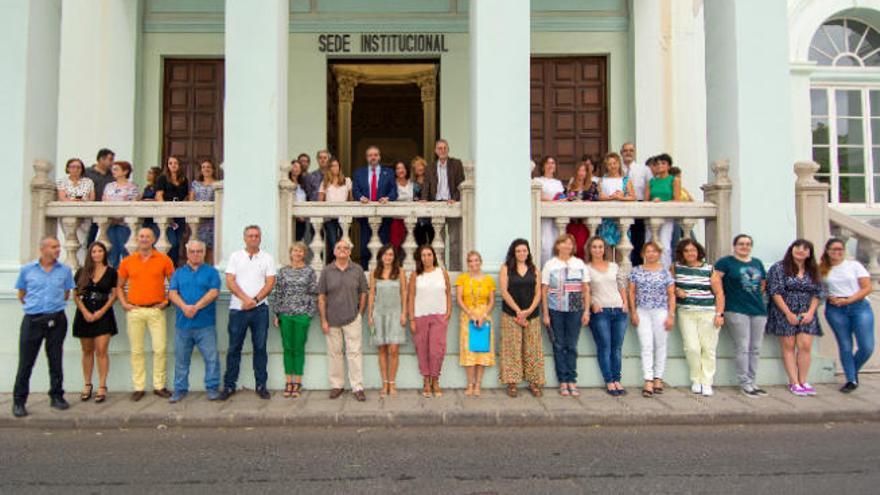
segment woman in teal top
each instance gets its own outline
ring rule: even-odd
[[[681,179],[671,175],[669,171],[673,161],[670,155],[664,153],[655,157],[654,177],[650,179],[646,200],[655,202],[678,201],[681,194]],[[659,229],[659,239],[654,240],[662,247],[661,261],[664,267],[668,269],[672,263],[672,255],[671,250],[675,224],[673,220],[666,219]],[[647,240],[653,240],[653,234],[649,228],[647,235]]]
[[[734,341],[736,373],[743,393],[749,397],[758,397],[766,395],[765,391],[758,387],[755,380],[767,317],[767,305],[764,298],[767,276],[763,262],[751,256],[753,241],[749,235],[739,234],[733,240],[734,254],[719,259],[714,267],[721,277],[726,300],[725,311],[725,327]]]

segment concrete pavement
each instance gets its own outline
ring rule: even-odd
[[[667,388],[666,392],[651,399],[641,398],[638,388],[630,388],[627,396],[620,398],[609,397],[602,389],[582,389],[580,398],[561,398],[555,389],[545,389],[544,398],[535,399],[523,388],[518,398],[510,399],[502,389],[484,390],[481,398],[467,398],[461,390],[446,390],[442,398],[423,399],[417,390],[401,390],[396,398],[380,398],[376,391],[367,391],[367,402],[357,402],[350,393],[331,401],[325,391],[307,391],[299,399],[286,399],[276,390],[270,400],[261,400],[250,390],[241,390],[226,402],[208,402],[204,393],[191,393],[182,403],[174,404],[149,394],[139,402],[130,402],[128,393],[110,391],[106,403],[80,402],[78,394],[67,394],[71,407],[67,412],[50,409],[46,394],[33,394],[27,405],[30,415],[25,418],[14,418],[11,413],[11,394],[0,394],[0,427],[71,428],[173,427],[276,426],[548,426],[686,424],[791,423],[864,420],[880,420],[880,375],[864,375],[859,390],[848,395],[838,392],[838,384],[816,385],[818,393],[815,397],[796,397],[780,386],[768,387],[769,397],[749,398],[733,387],[716,387],[714,396],[707,398],[690,393],[689,387]]]

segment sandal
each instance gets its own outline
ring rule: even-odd
[[[425,377],[424,379],[422,395],[425,398],[431,398],[431,380],[429,377]]]
[[[568,385],[564,383],[565,384],[561,384],[559,389],[559,393],[561,396],[566,397],[570,396],[570,393],[568,389]]]
[[[293,390],[293,382],[287,382],[283,393],[283,397],[286,398],[291,398]]]
[[[387,381],[383,381],[383,386],[379,394],[380,397],[384,397],[387,395],[388,383]]]
[[[533,397],[539,398],[542,397],[542,391],[540,386],[536,384],[532,383],[529,384],[529,389]]]
[[[473,391],[474,385],[475,384],[469,383],[465,391],[465,396],[469,396],[468,397],[473,395]]]
[[[653,381],[647,380],[642,391],[642,396],[645,398],[650,398],[654,396]]]
[[[432,388],[434,396],[438,398],[443,396],[443,392],[439,384],[439,377],[432,379]]]
[[[291,393],[291,397],[293,398],[297,398],[301,396],[302,384],[298,382],[294,382],[293,384],[292,382]]]
[[[93,389],[93,385],[90,383],[86,383],[88,384],[85,384],[80,398],[83,402],[87,401],[91,398]]]
[[[516,398],[518,394],[517,388],[516,384],[510,382],[507,386],[507,392],[508,396],[512,398]]]
[[[568,386],[570,394],[573,397],[579,397],[580,393],[576,386],[576,384],[572,383]]]
[[[480,386],[482,386],[478,383],[475,383],[474,385],[473,392],[473,396],[476,397],[480,397]]]
[[[98,403],[102,403],[106,400],[107,392],[107,388],[106,386],[102,386],[98,388],[98,392],[95,397],[95,402]],[[103,390],[103,393],[100,392]]]
[[[664,390],[664,383],[662,379],[660,378],[655,378],[653,384],[653,390],[654,394],[663,394]]]
[[[394,381],[389,381],[388,384],[388,392],[390,396],[397,396],[397,390]]]

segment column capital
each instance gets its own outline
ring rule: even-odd
[[[354,90],[359,83],[359,80],[354,76],[346,74],[337,74],[336,78],[338,89],[338,98],[340,103],[352,103],[354,99]]]
[[[421,91],[421,100],[423,103],[436,101],[436,75],[427,75],[419,77],[416,81]]]

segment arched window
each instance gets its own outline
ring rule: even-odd
[[[854,72],[876,71],[880,66],[880,32],[860,21],[847,18],[829,20],[820,27],[813,37],[809,52],[810,60],[816,62],[824,72],[820,82],[815,79],[811,86],[811,103],[813,159],[821,166],[817,178],[831,185],[831,202],[880,206],[880,72],[874,82],[864,77],[852,78]]]

